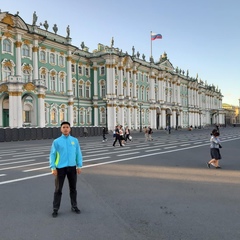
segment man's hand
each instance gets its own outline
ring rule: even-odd
[[[53,168],[52,173],[54,176],[57,176],[57,171],[58,170],[54,169]]]
[[[81,168],[77,168],[76,170],[78,175],[79,174],[81,173]]]

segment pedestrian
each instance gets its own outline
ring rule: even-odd
[[[125,146],[125,139],[124,134],[124,130],[122,125],[120,125],[119,129],[119,133],[121,141],[122,146]]]
[[[84,137],[86,138],[88,135],[88,131],[86,127],[84,127]]]
[[[149,141],[153,141],[152,134],[153,132],[151,127],[149,127],[148,130],[148,139]]]
[[[114,148],[117,141],[118,141],[121,147],[123,146],[121,142],[120,131],[119,133],[120,126],[117,126],[115,129],[115,139],[113,143]]]
[[[171,134],[171,126],[169,124],[168,129],[168,133]]]
[[[212,164],[216,169],[220,169],[221,167],[219,165],[219,161],[221,158],[221,156],[219,148],[223,148],[222,147],[220,143],[219,135],[220,135],[218,131],[216,130],[214,131],[213,129],[212,134],[210,140],[210,154],[212,158],[207,164],[208,168],[210,168]]]
[[[53,141],[51,148],[49,160],[52,173],[55,177],[55,187],[53,203],[53,211],[52,215],[54,218],[58,216],[58,211],[60,207],[61,200],[62,194],[62,190],[64,183],[65,178],[67,175],[69,185],[71,204],[71,210],[79,215],[80,211],[77,205],[77,192],[76,188],[77,180],[77,174],[81,174],[82,160],[82,154],[80,146],[78,139],[70,135],[71,128],[70,127],[70,123],[66,121],[61,123],[61,131],[62,135]]]
[[[148,129],[146,125],[144,129],[145,141],[148,141]]]
[[[129,130],[128,126],[126,126],[125,131],[125,139],[126,143],[128,138],[129,141],[133,141],[130,139],[132,139],[130,134],[130,130]]]
[[[105,135],[106,135],[106,129],[107,128],[103,127],[102,134],[103,138],[103,142],[107,141],[107,139]]]

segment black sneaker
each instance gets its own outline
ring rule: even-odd
[[[58,210],[54,210],[52,214],[52,217],[55,218],[58,216]]]
[[[80,209],[77,208],[79,207],[72,207],[71,210],[76,213],[79,214],[81,213]]]
[[[217,166],[216,169],[221,169],[221,167],[219,166]]]
[[[207,161],[207,165],[209,169],[210,167],[210,165]]]

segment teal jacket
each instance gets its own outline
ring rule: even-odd
[[[70,166],[76,166],[77,168],[81,168],[82,166],[82,154],[80,146],[77,138],[70,136],[72,135],[66,136],[62,134],[61,136],[53,141],[51,148],[49,160],[51,169],[62,168]]]

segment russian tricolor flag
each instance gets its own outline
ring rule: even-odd
[[[162,35],[161,34],[151,33],[151,40],[162,39]]]

